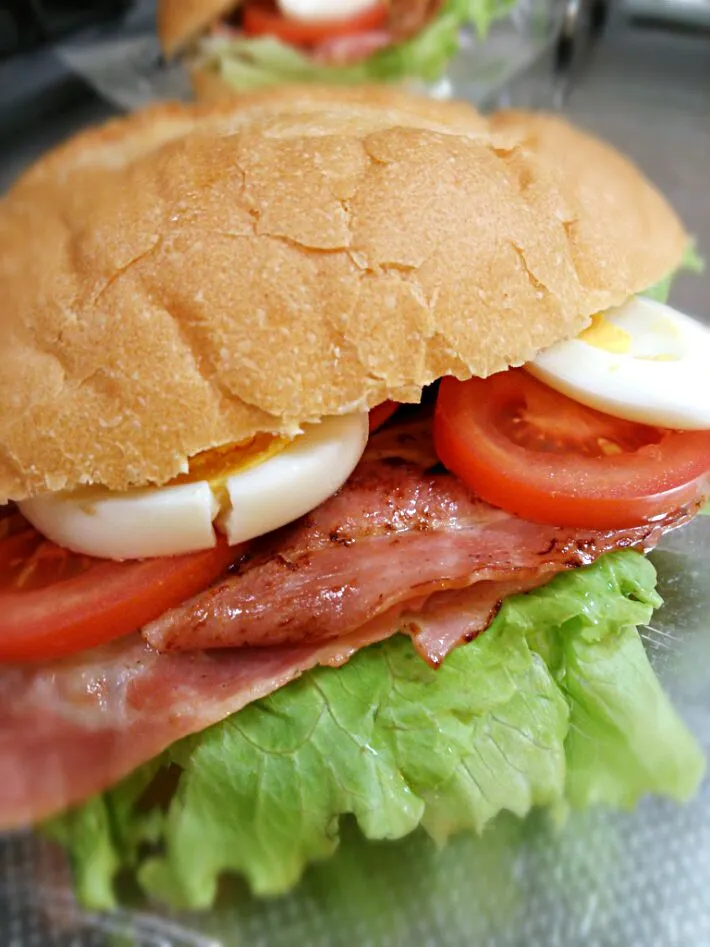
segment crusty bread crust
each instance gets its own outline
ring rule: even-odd
[[[241,0],[159,0],[157,11],[157,31],[162,48],[166,56],[173,57],[200,35],[214,22],[241,6]]]
[[[475,129],[485,134],[489,123],[467,103],[454,101],[440,102],[421,95],[413,95],[400,88],[380,84],[339,87],[295,84],[240,93],[231,90],[217,102],[191,104],[168,102],[151,105],[129,115],[119,117],[81,131],[43,155],[20,175],[13,186],[13,192],[42,183],[64,190],[63,198],[68,197],[66,183],[72,176],[117,171],[172,140],[200,131],[220,137],[238,132],[242,128],[279,115],[312,117],[320,113],[324,122],[341,116],[346,120],[356,118],[370,127],[390,127],[399,119],[419,124],[426,123],[443,132]]]
[[[266,431],[294,433],[301,423],[388,400],[417,401],[423,386],[446,374],[483,376],[529,360],[542,348],[578,333],[593,313],[616,304],[668,274],[680,261],[687,237],[669,206],[635,168],[617,153],[555,118],[510,112],[485,120],[467,105],[436,103],[383,88],[335,90],[308,88],[259,93],[220,105],[157,107],[83,133],[29,169],[0,206],[0,269],[4,296],[0,335],[0,500],[98,483],[117,489],[171,479],[195,453]]]

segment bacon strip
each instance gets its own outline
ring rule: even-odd
[[[143,630],[149,645],[164,652],[309,643],[352,634],[377,617],[393,610],[400,614],[411,600],[422,601],[435,592],[486,583],[504,583],[506,589],[531,588],[561,571],[589,564],[607,551],[628,546],[651,548],[662,535],[663,526],[651,525],[616,531],[600,531],[533,524],[494,508],[478,499],[463,483],[447,473],[432,472],[422,465],[433,457],[428,426],[419,424],[374,439],[372,447],[342,490],[307,517],[252,546],[251,555],[238,572],[158,619]],[[435,665],[460,639],[427,648],[428,636],[420,633],[415,640],[426,659]],[[496,603],[502,595],[489,592],[487,598]]]
[[[0,831],[18,828],[46,818],[103,791],[183,737],[202,730],[276,690],[318,665],[341,666],[359,649],[393,636],[404,623],[411,634],[429,635],[434,640],[451,642],[452,637],[472,638],[487,626],[501,591],[482,583],[481,592],[473,589],[431,596],[421,617],[388,612],[350,636],[303,646],[161,655],[145,644],[138,634],[39,668],[5,667],[0,673]],[[458,593],[461,609],[457,615],[455,601]]]
[[[384,614],[350,636],[299,646],[161,655],[148,647],[137,634],[70,659],[37,668],[3,668],[0,678],[0,831],[18,828],[46,818],[103,791],[179,739],[202,730],[276,690],[317,665],[342,666],[358,649],[388,638],[403,629],[429,661],[437,665],[457,643],[471,640],[488,626],[504,598],[543,583],[547,577],[530,573],[508,583],[483,582],[466,589],[436,593],[424,601],[411,602],[408,611],[397,609]]]
[[[532,590],[548,581],[550,574],[529,570],[508,581],[481,581],[465,589],[442,592],[432,596],[418,608],[405,610],[400,617],[400,630],[410,635],[415,646],[423,659],[433,667],[438,667],[447,655],[458,646],[469,642],[486,630],[496,616],[504,600],[512,596]]]
[[[391,45],[393,41],[392,33],[387,30],[373,30],[355,34],[335,37],[323,41],[310,52],[310,59],[319,64],[329,66],[346,66],[360,62]]]
[[[443,0],[389,0],[389,19],[388,23],[393,42],[401,42],[414,36],[423,30],[434,18],[438,13],[443,5]]]
[[[393,634],[392,619],[380,622],[349,638],[307,646],[228,652],[161,655],[149,648],[137,634],[67,660],[36,668],[2,668],[0,678],[0,832],[37,822],[104,790],[184,736],[198,732],[276,690],[318,664],[342,665],[360,648]]]

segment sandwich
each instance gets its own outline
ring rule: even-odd
[[[95,908],[114,906],[127,872],[148,898],[194,908],[210,906],[223,875],[241,874],[258,895],[275,895],[294,886],[308,864],[334,854],[342,817],[352,816],[367,839],[398,839],[420,827],[439,842],[462,830],[480,831],[503,810],[523,817],[536,806],[556,814],[597,804],[630,807],[650,792],[685,801],[701,780],[704,755],[655,678],[638,631],[661,604],[647,551],[702,510],[710,490],[709,330],[658,299],[688,255],[689,237],[661,195],[624,156],[556,117],[509,111],[484,118],[464,103],[438,103],[382,88],[312,88],[257,92],[237,103],[160,105],[81,133],[27,170],[0,204],[0,263],[4,293],[0,387],[0,829],[37,825],[67,847],[81,900]]]
[[[438,95],[448,95],[445,69],[457,51],[464,26],[484,37],[493,21],[511,10],[513,0],[349,0],[335,4],[322,0],[211,0],[162,0],[158,5],[158,35],[166,57],[180,56],[186,62],[197,98],[212,99],[276,84],[313,82],[346,85],[378,82],[424,84]]]

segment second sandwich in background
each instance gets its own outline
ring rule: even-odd
[[[493,20],[505,14],[514,4],[514,0],[352,0],[335,4],[320,0],[199,0],[189,3],[178,0],[160,0],[158,11],[158,33],[166,55],[184,58],[198,99],[216,99],[239,92],[282,83],[309,82],[345,84],[380,82],[437,82],[459,48],[460,30],[468,24],[483,36]]]

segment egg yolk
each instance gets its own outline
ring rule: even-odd
[[[632,342],[632,337],[628,332],[615,325],[606,319],[602,313],[593,316],[591,325],[579,334],[578,339],[592,346],[613,354],[624,354],[629,352]]]
[[[189,459],[189,471],[173,479],[166,485],[175,485],[198,481],[207,481],[220,504],[227,498],[226,480],[235,474],[243,472],[264,462],[282,451],[291,443],[291,439],[263,433],[240,443],[227,445],[202,452]]]

